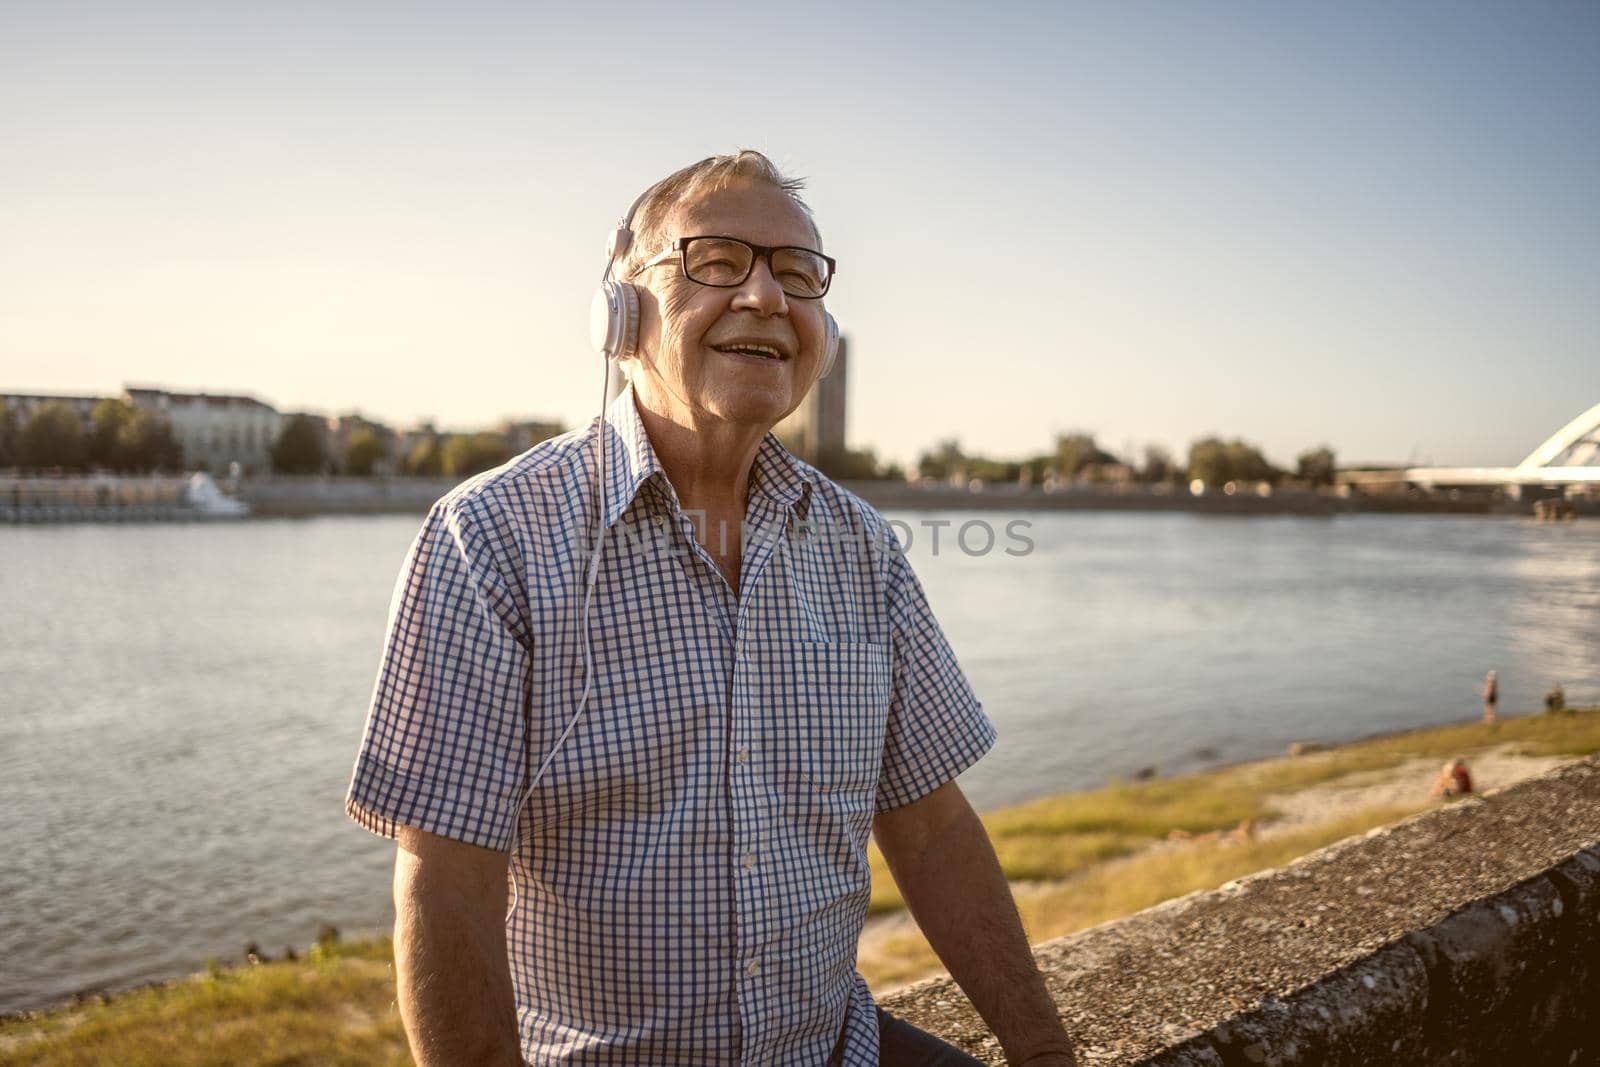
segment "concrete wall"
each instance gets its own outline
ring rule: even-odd
[[[1037,947],[1036,954],[1084,1065],[1147,1064],[1156,1067],[1404,1064],[1430,1067],[1600,1064],[1600,760],[1590,758],[1486,797],[1465,800],[1310,855],[1289,865]],[[1005,1063],[998,1045],[950,978],[940,976],[882,998],[884,1006],[995,1065]]]
[[[122,476],[100,475],[60,477],[11,477],[0,474],[0,523],[111,522],[122,521],[135,522],[192,518],[196,515],[184,502],[189,478],[182,476]]]
[[[269,478],[246,479],[239,484],[238,498],[249,504],[254,517],[298,517],[327,514],[422,514],[461,480],[452,478],[338,478],[274,476]]]

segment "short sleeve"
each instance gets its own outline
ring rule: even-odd
[[[903,553],[893,549],[886,553],[889,560],[888,595],[893,648],[893,681],[876,807],[879,813],[912,803],[950,781],[973,764],[992,747],[997,735],[959,666],[946,637],[932,613],[922,586]]]
[[[492,540],[461,510],[442,501],[428,516],[405,561],[391,602],[384,651],[346,805],[347,814],[373,832],[394,838],[401,824],[482,847],[510,851],[526,772],[526,714],[531,662],[511,589],[495,559]]]

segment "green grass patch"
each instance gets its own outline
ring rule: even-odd
[[[1051,880],[1068,877],[1110,859],[1136,851],[1176,830],[1198,833],[1235,826],[1245,819],[1259,819],[1268,814],[1265,790],[1244,789],[1213,772],[1128,784],[1117,784],[1097,790],[1053,796],[990,813],[982,817],[1008,881]],[[871,852],[874,880],[870,912],[879,914],[905,907],[889,875],[887,866],[874,844]]]
[[[190,978],[117,996],[106,1002],[67,1007],[43,1016],[0,1023],[0,1067],[98,1067],[113,1063],[123,1067],[312,1067],[400,1067],[412,1062],[394,999],[392,948],[387,938],[379,941],[316,945],[305,960],[213,969]]]

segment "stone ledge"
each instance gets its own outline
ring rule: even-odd
[[[1600,1015],[1600,758],[1591,757],[1498,792],[1449,805],[1315,852],[1292,863],[1040,946],[1034,950],[1084,1065],[1145,1064],[1162,1067],[1396,1063],[1417,1064],[1600,1063],[1600,1036],[1589,1022]],[[1005,1063],[997,1043],[953,981],[942,975],[881,998],[888,1009],[993,1064]]]

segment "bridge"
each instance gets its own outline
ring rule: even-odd
[[[1600,404],[1596,404],[1560,429],[1514,467],[1425,467],[1385,470],[1356,470],[1339,472],[1339,481],[1358,487],[1403,484],[1427,488],[1508,488],[1517,496],[1523,488],[1571,491],[1600,490]]]

